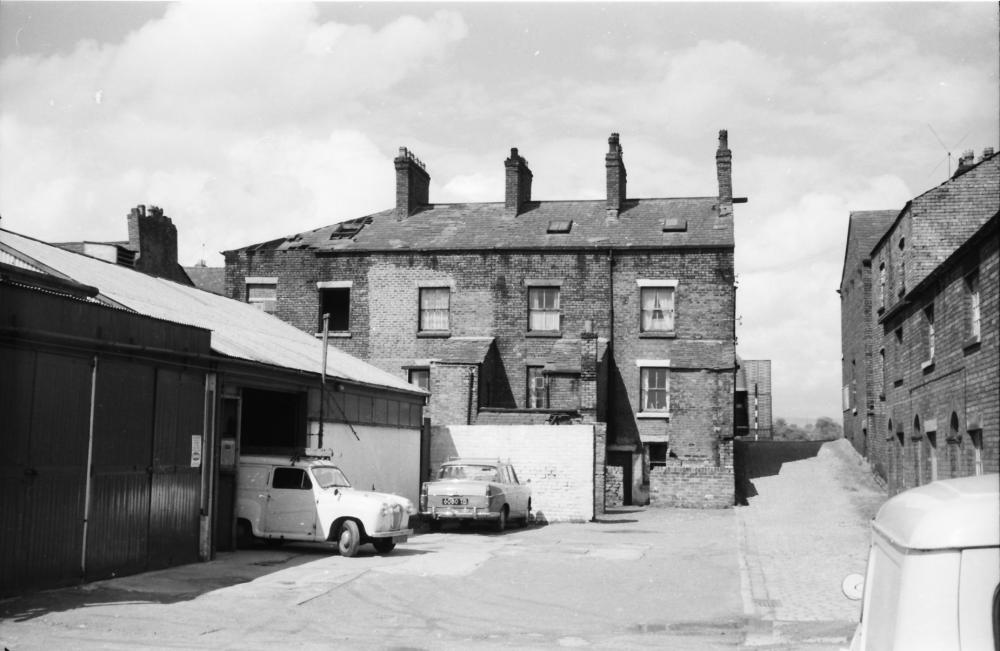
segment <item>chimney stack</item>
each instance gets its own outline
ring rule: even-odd
[[[732,156],[731,151],[728,147],[728,134],[727,130],[719,130],[719,144],[716,156],[717,171],[719,198],[719,207],[720,215],[725,213],[732,214],[733,195],[731,170],[732,164]]]
[[[609,150],[606,156],[607,188],[607,206],[608,218],[617,219],[621,210],[623,209],[626,197],[626,171],[622,157],[623,152],[619,142],[619,133],[612,133],[608,139]]]
[[[993,156],[995,151],[993,147],[984,148],[980,162],[989,158]]]
[[[531,187],[533,175],[528,166],[528,161],[519,155],[517,148],[511,148],[510,157],[505,160],[506,177],[505,188],[505,211],[508,216],[515,216],[520,214],[522,207],[531,200]]]
[[[415,212],[418,207],[429,204],[429,184],[430,178],[423,163],[405,147],[400,147],[398,155],[394,160],[396,172],[396,204],[395,213],[397,221],[402,221]]]
[[[133,268],[148,274],[168,278],[186,284],[191,284],[178,263],[178,249],[177,230],[171,219],[163,214],[163,210],[156,206],[139,205],[131,209],[127,217],[129,240],[127,248],[135,252]]]
[[[953,179],[960,175],[963,174],[974,165],[975,159],[974,150],[968,149],[963,152],[958,161],[958,165],[952,177]]]

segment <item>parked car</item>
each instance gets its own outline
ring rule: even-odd
[[[531,500],[530,481],[521,484],[511,463],[498,460],[459,458],[446,461],[440,468],[437,480],[424,483],[421,492],[421,515],[433,529],[439,528],[442,522],[448,520],[461,522],[490,521],[497,531],[503,531],[511,519],[525,525],[529,522],[532,507]]]
[[[862,599],[861,619],[852,641],[851,651],[922,650],[1000,651],[1000,479],[1000,475],[989,475],[938,481],[898,494],[883,505],[871,523],[871,543],[866,576],[853,575],[844,580],[844,591],[849,597]]]
[[[416,511],[411,501],[398,495],[353,489],[344,473],[326,456],[302,456],[294,457],[241,455],[237,479],[238,498],[236,511],[238,538],[244,540],[258,538],[274,542],[288,541],[335,542],[340,554],[347,557],[355,556],[360,545],[371,542],[378,553],[390,553],[397,543],[405,542],[412,533],[408,518]]]

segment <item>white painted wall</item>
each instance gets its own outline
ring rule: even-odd
[[[416,507],[419,503],[419,488],[420,430],[412,429],[358,425],[353,426],[357,438],[348,426],[342,423],[325,422],[322,447],[333,451],[333,461],[344,471],[354,488],[384,492],[398,494],[411,500]],[[318,422],[310,422],[309,447],[318,447]]]
[[[430,458],[432,470],[435,474],[443,461],[453,456],[476,457],[494,457],[511,461],[521,482],[531,479],[533,513],[537,518],[547,521],[590,521],[594,515],[594,427],[589,425],[518,425],[506,426],[491,425],[487,426],[453,426],[432,428]]]

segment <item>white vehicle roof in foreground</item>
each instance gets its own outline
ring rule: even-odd
[[[240,455],[240,464],[259,464],[268,465],[291,466],[325,465],[330,466],[335,465],[332,460],[326,457],[307,456],[277,455]]]
[[[872,524],[873,528],[894,543],[906,549],[929,550],[1000,546],[1000,475],[991,474],[980,476],[937,481],[901,493],[887,501],[879,510]]]

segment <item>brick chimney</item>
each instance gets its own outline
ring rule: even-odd
[[[129,240],[128,248],[135,252],[134,268],[145,273],[178,281],[187,284],[191,283],[178,263],[177,231],[170,218],[164,215],[162,208],[151,206],[139,205],[131,209],[127,217]]]
[[[727,214],[732,214],[733,197],[731,169],[732,165],[732,156],[731,151],[728,147],[728,130],[719,130],[719,144],[716,157],[719,199],[719,209],[720,215]]]
[[[522,207],[531,200],[531,187],[533,175],[528,166],[528,161],[518,154],[518,148],[512,148],[509,158],[505,160],[506,177],[505,188],[505,211],[508,216],[515,216],[520,214]]]
[[[607,188],[607,206],[608,218],[617,219],[626,199],[626,171],[622,157],[623,152],[619,142],[619,133],[612,133],[608,139],[609,150],[606,156]]]
[[[975,155],[973,149],[965,150],[958,161],[958,165],[952,177],[952,179],[964,173],[974,165]]]
[[[978,162],[981,162],[993,156],[995,152],[993,147],[988,147],[983,149],[982,155]]]
[[[398,156],[394,160],[396,172],[396,204],[395,213],[397,221],[402,221],[415,212],[417,208],[428,204],[430,178],[423,163],[405,147],[400,147]]]

